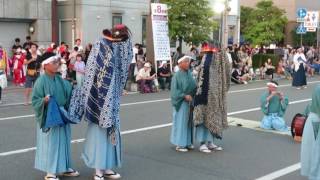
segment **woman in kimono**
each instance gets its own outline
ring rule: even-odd
[[[320,85],[317,85],[313,92],[311,105],[309,107],[310,112],[307,119],[304,127],[302,140],[301,147],[301,175],[306,176],[308,176],[310,180],[319,180],[320,178],[320,135],[319,131],[320,117]]]
[[[121,167],[121,163],[122,159],[121,154],[120,117],[119,118],[120,105],[120,98],[127,79],[129,65],[132,59],[132,47],[130,37],[131,34],[129,29],[123,25],[116,25],[111,31],[107,30],[103,30],[103,36],[94,46],[88,58],[83,87],[84,104],[85,118],[88,122],[88,126],[86,135],[86,139],[82,156],[85,163],[88,167],[96,169],[95,170],[94,180],[105,180],[103,178],[118,179],[122,176],[118,173],[111,169],[117,167]]]
[[[280,131],[288,131],[288,128],[283,118],[284,115],[286,110],[289,103],[288,97],[286,96],[281,92],[277,91],[278,83],[274,81],[269,81],[271,82],[267,83],[268,91],[264,93],[263,94],[260,99],[261,107],[261,109],[264,114],[260,127],[263,129],[272,129]]]
[[[13,76],[14,82],[14,84],[17,85],[23,86],[25,81],[25,77],[23,69],[25,57],[22,52],[21,48],[18,48],[16,51],[16,53],[13,58],[13,72],[14,78]]]
[[[46,172],[45,180],[59,180],[58,175],[67,176],[78,176],[80,173],[72,169],[70,149],[71,137],[71,129],[69,124],[62,126],[53,127],[44,132],[43,129],[46,119],[46,107],[49,101],[50,97],[54,97],[59,106],[68,106],[71,93],[71,87],[70,83],[62,79],[57,73],[61,59],[53,55],[41,63],[45,70],[45,74],[44,74],[38,78],[34,86],[32,97],[32,105],[34,110],[37,123],[37,147],[35,159],[35,168],[42,171]]]
[[[190,116],[190,103],[192,102],[193,96],[195,93],[196,88],[196,84],[194,79],[189,69],[190,57],[184,56],[178,60],[179,71],[175,73],[172,79],[171,88],[171,101],[173,108],[173,123],[171,133],[170,142],[176,146],[176,150],[180,152],[187,152],[188,148],[192,148],[192,130],[193,132],[192,120]]]
[[[299,48],[293,58],[294,67],[294,71],[293,76],[292,86],[297,88],[298,89],[305,88],[307,87],[306,74],[305,69],[307,61],[305,56],[303,53],[301,48]]]

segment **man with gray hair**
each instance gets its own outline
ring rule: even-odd
[[[194,78],[189,70],[191,57],[184,56],[177,61],[180,70],[175,73],[172,79],[171,86],[171,101],[173,108],[173,123],[171,133],[170,142],[176,146],[176,150],[180,152],[187,152],[189,148],[193,147],[192,142],[192,133],[193,129],[192,122],[190,122],[190,104],[193,100],[193,96],[195,93],[196,88],[196,84]]]

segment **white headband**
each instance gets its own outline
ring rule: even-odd
[[[278,87],[278,85],[272,82],[268,82],[267,85],[268,86]]]
[[[42,66],[43,66],[50,63],[55,61],[58,60],[58,56],[53,56],[48,58],[42,62]]]
[[[185,56],[181,57],[178,61],[177,60],[178,64],[183,61],[186,60],[190,61],[191,57],[189,56]]]

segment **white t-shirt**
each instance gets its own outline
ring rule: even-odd
[[[136,77],[136,81],[149,77],[150,77],[150,70],[145,71],[145,69],[143,68],[141,68],[138,73]]]
[[[75,45],[75,47],[78,47],[78,51],[83,51],[84,49],[82,48],[84,47],[80,45],[80,46]]]
[[[133,57],[131,63],[136,63],[136,54],[138,54],[138,48],[134,47],[133,48]]]

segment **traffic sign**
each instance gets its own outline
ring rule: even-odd
[[[300,18],[304,18],[307,14],[307,9],[303,8],[298,8],[296,14],[297,12],[297,17]]]
[[[303,26],[303,23],[302,23],[297,27],[296,32],[298,34],[306,34],[307,30],[307,28]]]
[[[318,27],[319,17],[319,12],[317,11],[308,11],[306,16],[303,18],[305,19],[304,23],[304,27],[311,28],[316,28]]]
[[[307,32],[316,32],[316,28],[307,28]]]

